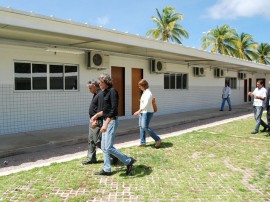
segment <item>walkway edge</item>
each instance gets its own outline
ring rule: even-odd
[[[4,176],[23,171],[32,170],[30,169],[37,168],[46,166],[50,166],[53,163],[60,163],[65,162],[84,157],[86,155],[86,151],[84,152],[80,152],[72,154],[59,156],[50,158],[51,159],[42,160],[35,162],[30,162],[17,166],[11,167],[12,169],[8,171],[1,171],[5,169],[5,168],[0,169],[0,176]],[[190,128],[180,131],[178,131],[166,134],[161,134],[162,139],[168,138],[170,137],[179,136],[189,132],[215,126],[220,125],[231,122],[237,120],[245,119],[249,118],[253,116],[253,113],[245,115],[239,117],[226,119],[221,121],[217,121],[212,123],[194,127]],[[124,148],[134,146],[138,144],[138,143],[137,139],[136,141],[131,141],[123,143],[115,144],[115,147],[120,148]],[[147,141],[151,141],[153,140],[149,137],[148,136]],[[101,150],[98,150],[97,153],[101,153]]]

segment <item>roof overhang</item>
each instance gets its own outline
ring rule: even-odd
[[[116,31],[74,22],[70,20],[63,20],[51,17],[0,7],[0,43],[13,43],[38,47],[41,48],[55,47],[68,48],[83,50],[97,50],[114,54],[125,54],[140,57],[161,59],[168,62],[192,65],[202,65],[212,67],[219,67],[241,71],[270,73],[270,67],[265,65],[228,56],[209,52],[179,45],[156,40],[149,39],[144,37]]]

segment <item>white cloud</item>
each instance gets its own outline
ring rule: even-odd
[[[98,17],[97,20],[98,25],[104,26],[108,24],[109,22],[109,18],[106,16],[102,16],[104,17]]]
[[[208,12],[207,16],[216,19],[229,19],[227,18],[233,19],[239,17],[251,17],[260,15],[270,19],[270,1],[268,0],[218,0],[216,4],[207,9]]]

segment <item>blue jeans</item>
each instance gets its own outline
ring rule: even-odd
[[[142,144],[146,144],[146,132],[156,141],[160,140],[160,137],[156,135],[156,133],[150,128],[149,127],[150,120],[152,119],[154,113],[146,112],[148,113],[140,113],[139,119],[140,135],[140,143]]]
[[[131,162],[131,158],[129,157],[128,157],[119,151],[113,146],[115,139],[115,133],[118,127],[119,123],[118,119],[114,120],[111,120],[106,131],[107,132],[102,133],[101,148],[103,152],[104,156],[104,169],[102,169],[106,172],[111,172],[111,167],[110,154],[114,156],[120,160],[120,161],[126,165],[127,165]],[[105,120],[104,119],[103,124],[105,124]]]
[[[229,110],[232,110],[230,97],[226,98],[222,98],[221,110],[223,111],[226,100],[229,106]]]
[[[255,132],[258,132],[259,130],[260,125],[262,125],[264,127],[268,127],[266,123],[261,119],[263,111],[263,107],[261,106],[253,106],[254,116],[254,117],[256,121]]]

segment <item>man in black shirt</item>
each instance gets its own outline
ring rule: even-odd
[[[102,136],[101,147],[104,154],[104,165],[103,170],[94,174],[99,175],[112,175],[111,169],[110,154],[114,156],[127,166],[126,175],[130,175],[132,170],[133,165],[136,160],[131,157],[129,157],[119,151],[114,147],[115,135],[119,122],[118,117],[118,101],[119,97],[116,89],[112,88],[112,81],[110,75],[106,74],[102,74],[99,76],[100,86],[103,91],[103,106],[102,111],[98,113],[92,117],[92,121],[96,121],[99,117],[103,117],[103,125],[100,130],[102,132]]]
[[[87,85],[87,86],[89,90],[93,95],[93,96],[89,109],[89,114],[90,120],[89,125],[88,146],[87,160],[82,162],[83,165],[91,164],[93,163],[97,163],[96,154],[96,147],[102,148],[101,147],[101,136],[100,129],[102,125],[102,117],[94,121],[91,121],[91,119],[94,115],[102,110],[102,92],[97,81],[89,81]]]

